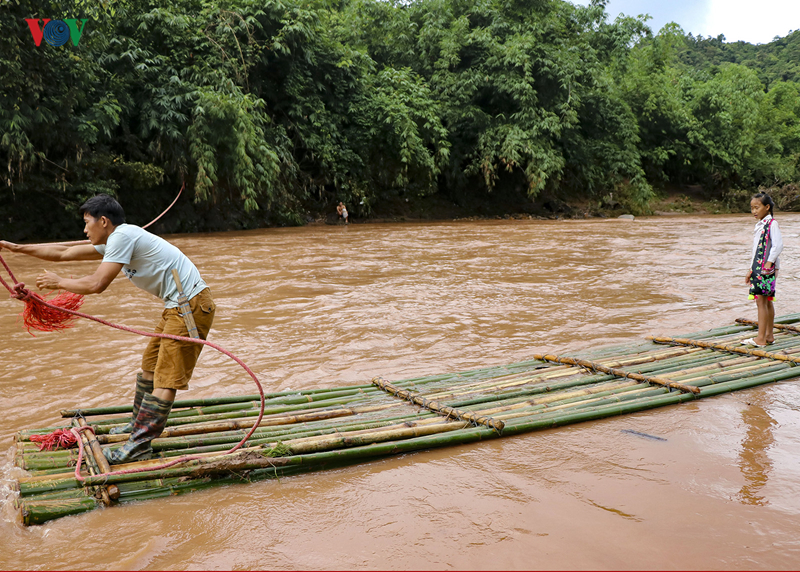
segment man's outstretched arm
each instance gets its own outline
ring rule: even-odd
[[[49,244],[40,244],[22,245],[0,240],[0,251],[5,249],[11,252],[19,253],[29,255],[47,261],[77,261],[98,260],[104,257],[90,244],[73,245]]]

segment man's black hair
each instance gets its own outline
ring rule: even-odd
[[[105,194],[101,194],[93,197],[86,201],[80,208],[80,215],[88,214],[94,218],[98,219],[103,216],[107,217],[111,223],[115,226],[125,223],[125,214],[121,205],[113,198]]]

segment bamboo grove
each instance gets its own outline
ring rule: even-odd
[[[15,504],[24,523],[30,525],[119,503],[176,495],[215,486],[250,482],[368,461],[380,457],[504,437],[692,401],[774,382],[797,383],[800,378],[800,313],[777,319],[775,343],[765,350],[743,347],[740,340],[752,335],[753,323],[742,319],[738,324],[674,338],[655,338],[636,344],[594,350],[579,358],[544,354],[520,363],[391,382],[378,376],[361,385],[268,394],[263,420],[240,451],[227,452],[249,432],[260,410],[260,398],[252,395],[176,401],[163,435],[152,443],[157,458],[113,467],[122,471],[137,468],[145,471],[110,476],[100,449],[126,439],[126,434],[111,434],[109,429],[128,422],[131,406],[119,406],[61,411],[74,427],[92,425],[95,436],[83,432],[87,462],[81,465],[82,483],[75,478],[76,449],[41,451],[31,437],[52,432],[56,426],[21,431],[16,435],[15,464],[27,474],[18,477]],[[160,470],[154,466],[189,455],[192,459]]]
[[[646,212],[655,189],[666,184],[698,184],[735,202],[760,185],[784,189],[799,182],[800,133],[797,55],[800,50],[800,30],[765,46],[691,37],[674,24],[650,31],[645,18],[622,17],[610,22],[603,0],[580,6],[561,0],[169,0],[11,0],[0,3],[0,159],[4,174],[0,199],[0,236],[14,240],[79,234],[74,209],[87,197],[102,191],[119,196],[133,221],[147,221],[166,204],[185,180],[192,200],[167,223],[173,232],[303,223],[308,212],[343,199],[355,217],[377,212],[392,202],[436,195],[458,203],[508,193],[525,197],[610,199],[635,212]],[[87,18],[79,44],[36,46],[26,19]]]

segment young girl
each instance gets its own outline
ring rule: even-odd
[[[756,300],[758,312],[758,333],[756,337],[744,340],[742,344],[754,346],[764,346],[774,343],[774,309],[773,303],[779,262],[778,257],[784,247],[778,223],[774,219],[774,202],[767,193],[758,193],[751,199],[751,212],[758,221],[754,229],[751,269],[746,276],[746,283],[751,285],[749,298]]]

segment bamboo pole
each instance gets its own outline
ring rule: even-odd
[[[671,380],[637,374],[614,368],[608,368],[597,363],[576,358],[566,357],[561,357],[553,355],[537,355],[538,358],[557,363],[565,363],[585,367],[594,371],[599,371],[620,377],[624,377],[640,381],[678,389],[683,392],[691,393],[695,394],[699,392],[698,388],[689,386],[671,381]]]
[[[460,410],[431,401],[425,398],[394,386],[382,377],[378,376],[372,379],[372,383],[383,390],[427,409],[446,416],[487,426],[492,428],[500,432],[503,430],[503,423],[484,416],[476,415],[468,411]]]
[[[800,364],[800,359],[786,355],[755,349],[747,349],[742,347],[726,344],[720,344],[684,338],[656,337],[647,337],[656,343],[667,344],[674,344],[715,349],[730,352],[789,362],[793,364]]]
[[[101,449],[100,445],[92,432],[87,436],[85,431],[81,431],[81,437],[85,436],[89,446],[89,452],[84,451],[85,455],[91,455],[100,472],[105,473],[111,472],[110,466]],[[117,485],[101,486],[98,489],[101,495],[101,499],[106,506],[110,506],[113,501],[119,498],[120,493]],[[88,425],[83,417],[78,417],[78,423],[80,427],[87,427]]]
[[[308,401],[308,397],[312,397],[333,393],[366,393],[378,391],[372,386],[368,384],[346,387],[265,393],[265,398],[273,403],[283,403],[282,398],[286,398],[290,404],[293,397],[297,403]],[[260,404],[260,395],[229,396],[212,398],[204,398],[181,400],[176,400],[174,404],[176,410],[187,408],[204,407],[222,405],[227,405],[252,402]],[[93,416],[128,413],[132,412],[132,405],[126,405],[78,409],[65,409],[60,412],[62,417],[74,417],[79,414],[86,416]],[[34,430],[46,433],[51,432],[56,427],[42,430]]]
[[[42,524],[48,521],[65,516],[82,513],[97,508],[97,501],[92,497],[84,495],[83,498],[70,499],[28,500],[21,500],[19,508],[23,523],[28,526],[33,525]]]
[[[266,427],[302,423],[319,420],[324,420],[350,416],[397,407],[396,403],[391,404],[327,410],[303,414],[287,415],[276,417],[264,417],[258,427]],[[253,423],[250,419],[240,420],[232,419],[223,421],[202,422],[166,427],[159,438],[165,438],[252,428]],[[104,435],[97,438],[103,443],[112,443],[127,440],[127,436],[123,435]]]
[[[87,469],[91,475],[96,475],[105,472],[100,463],[93,453],[95,448],[99,453],[99,446],[95,440],[93,448],[91,439],[83,430],[78,437],[82,441],[84,454],[83,459],[85,461]],[[105,485],[97,485],[95,488],[96,495],[105,506],[109,506],[112,504],[111,493],[118,495],[118,489],[112,484],[113,489],[110,492]],[[85,421],[81,418],[73,420],[73,424],[80,426],[85,426]],[[109,467],[106,461],[105,466]],[[100,455],[105,460],[101,452]]]
[[[774,329],[796,333],[800,333],[800,328],[793,326],[785,324],[776,323],[773,325]],[[739,319],[734,320],[738,323],[745,325],[751,326],[758,327],[758,322],[751,320],[739,318]]]

